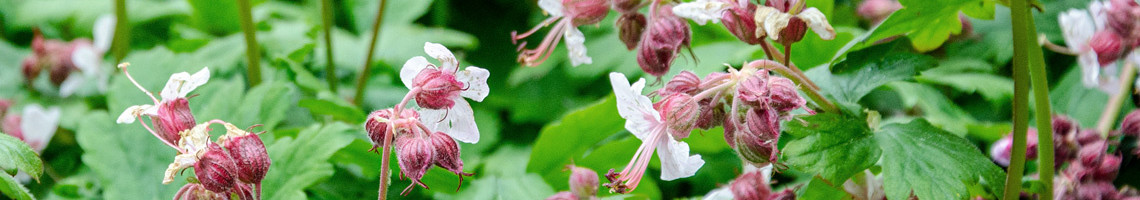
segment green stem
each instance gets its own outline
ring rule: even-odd
[[[114,28],[115,30],[112,41],[112,53],[116,64],[117,63],[121,63],[129,47],[129,21],[127,15],[125,0],[115,0],[115,8],[114,10],[116,23]]]
[[[331,0],[321,0],[323,28],[323,35],[326,45],[325,49],[326,61],[326,65],[325,69],[326,77],[330,90],[335,93],[337,89],[337,85],[338,81],[336,75],[336,68],[333,53],[333,44],[331,36],[332,27],[336,24],[333,24],[333,9]]]
[[[1102,136],[1107,136],[1112,127],[1115,123],[1123,103],[1130,95],[1131,87],[1136,78],[1136,74],[1137,70],[1133,63],[1126,61],[1122,69],[1123,73],[1119,75],[1121,80],[1119,90],[1109,100],[1102,113],[1097,124],[1096,129]]]
[[[261,81],[260,62],[260,53],[258,44],[256,38],[256,30],[252,18],[250,0],[237,0],[241,28],[243,31],[246,44],[246,55],[248,63],[247,66],[247,78],[249,82],[249,86],[252,87],[259,85]]]
[[[1014,80],[1014,90],[1012,119],[1014,128],[1011,160],[1004,187],[1004,200],[1018,199],[1020,195],[1021,181],[1024,171],[1026,156],[1026,148],[1028,124],[1028,98],[1030,77],[1029,76],[1029,48],[1031,43],[1027,40],[1029,36],[1029,11],[1025,0],[1012,0],[1010,5],[1012,30],[1014,41],[1014,52],[1012,73]],[[1048,131],[1038,135],[1051,135]]]
[[[357,80],[355,94],[354,93],[353,103],[359,105],[363,99],[364,92],[366,88],[366,84],[371,72],[371,63],[375,49],[376,44],[379,38],[379,30],[382,24],[386,0],[380,0],[375,19],[372,28],[371,37],[365,60]]]
[[[1031,63],[1030,66],[1031,80],[1034,87],[1035,113],[1036,122],[1039,133],[1052,133],[1052,116],[1051,103],[1049,97],[1049,86],[1047,72],[1042,50],[1039,46],[1031,45],[1026,48],[1028,48]],[[1038,164],[1037,168],[1040,181],[1046,194],[1041,194],[1040,199],[1053,199],[1053,181],[1055,172],[1054,155],[1053,134],[1038,134]],[[1024,33],[1027,37],[1023,41],[1032,44],[1038,40],[1033,16],[1025,16],[1027,27]],[[1028,14],[1032,14],[1030,8],[1025,8]]]

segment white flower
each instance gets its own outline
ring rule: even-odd
[[[423,123],[434,131],[443,132],[449,135],[456,140],[468,143],[476,143],[479,139],[479,131],[474,120],[473,111],[469,104],[464,98],[480,102],[489,94],[489,88],[486,82],[490,73],[485,69],[473,66],[466,67],[463,71],[458,70],[458,61],[449,49],[439,44],[427,42],[424,48],[426,53],[440,62],[439,66],[433,65],[421,56],[414,57],[405,63],[400,74],[401,80],[409,89],[413,89],[413,80],[422,70],[428,67],[437,67],[440,71],[453,74],[458,82],[462,83],[465,89],[452,99],[455,103],[450,109],[422,109],[420,118]]]
[[[585,39],[583,33],[574,27],[566,27],[566,31],[564,35],[572,66],[577,66],[583,64],[592,64],[592,58],[587,55],[587,49],[584,45]]]
[[[175,175],[184,169],[194,166],[205,152],[206,147],[210,141],[209,138],[208,127],[211,123],[209,122],[197,125],[189,130],[180,132],[181,138],[178,142],[179,154],[175,156],[174,160],[168,167],[165,172],[163,180],[163,184],[168,184],[173,181]]]
[[[1108,2],[1094,1],[1089,3],[1088,10],[1075,9],[1071,9],[1062,13],[1058,17],[1058,22],[1062,30],[1063,38],[1069,50],[1078,55],[1078,63],[1082,72],[1082,83],[1087,87],[1095,87],[1109,94],[1113,94],[1118,92],[1120,80],[1116,77],[1117,71],[1114,63],[1102,68],[1098,60],[1098,56],[1096,52],[1092,50],[1088,43],[1095,33],[1105,29],[1106,23],[1106,15],[1105,11],[1112,5]]]
[[[23,135],[23,140],[37,152],[41,152],[49,143],[57,130],[61,115],[60,107],[51,107],[46,109],[39,105],[32,104],[25,107],[22,113],[22,118],[20,122],[20,129]]]
[[[700,25],[704,25],[709,21],[716,23],[720,23],[720,18],[723,14],[732,4],[724,2],[707,0],[697,0],[690,2],[682,3],[672,8],[673,13],[678,16],[689,19]]]
[[[116,122],[122,124],[129,124],[134,122],[136,118],[142,115],[148,115],[153,116],[157,115],[158,105],[162,105],[165,102],[181,98],[185,98],[191,91],[207,82],[210,76],[209,68],[204,68],[192,75],[186,72],[181,72],[173,74],[168,80],[164,88],[160,93],[161,101],[151,96],[155,104],[155,105],[145,104],[132,106],[126,109],[118,118]],[[150,92],[141,87],[137,82],[134,84],[150,96]],[[125,66],[121,65],[121,68],[125,70]],[[129,73],[126,77],[130,78]],[[134,82],[133,77],[130,81]]]
[[[627,120],[624,128],[643,142],[630,164],[619,175],[620,181],[632,190],[639,182],[654,150],[658,151],[657,155],[661,163],[661,180],[673,180],[694,175],[699,168],[705,163],[699,155],[689,155],[689,147],[686,143],[675,140],[672,135],[667,133],[667,127],[657,110],[653,108],[651,100],[641,93],[645,85],[645,80],[641,79],[633,84],[629,84],[624,74],[614,72],[609,75],[615,93],[619,115]]]
[[[71,60],[81,74],[68,76],[60,86],[60,95],[66,97],[76,93],[79,89],[92,85],[100,92],[106,91],[108,78],[110,69],[103,67],[103,56],[109,49],[114,31],[114,27],[116,20],[112,15],[102,15],[97,19],[93,29],[93,43],[89,44],[83,43],[75,47],[71,55]]]
[[[829,40],[834,39],[836,33],[827,20],[825,15],[816,8],[813,7],[805,9],[796,15],[790,15],[772,7],[760,6],[755,12],[754,20],[758,24],[756,32],[757,37],[763,36],[767,36],[774,40],[779,39],[779,34],[784,28],[788,26],[789,20],[794,17],[801,19],[820,37],[825,40]]]
[[[539,0],[538,4],[541,9],[542,9],[548,14],[555,17],[559,17],[563,16],[562,10],[564,9],[561,0]]]

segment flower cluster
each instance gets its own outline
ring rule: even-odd
[[[260,185],[268,171],[271,162],[265,147],[258,134],[241,129],[232,124],[219,120],[213,120],[198,124],[190,111],[187,95],[194,89],[206,83],[211,75],[207,67],[192,75],[186,72],[173,74],[160,94],[161,101],[135,81],[127,71],[128,63],[118,65],[126,77],[148,96],[156,104],[152,105],[136,105],[128,108],[117,118],[117,123],[129,124],[146,116],[150,118],[153,127],[141,124],[154,136],[179,152],[166,170],[162,183],[167,184],[172,182],[177,174],[188,168],[194,168],[194,178],[175,195],[175,199],[228,199],[232,194],[244,199],[260,198]],[[222,124],[225,128],[226,134],[218,138],[216,143],[210,140],[210,124]]]
[[[512,31],[512,42],[518,44],[518,40],[524,39],[537,32],[540,28],[553,25],[551,29],[535,49],[526,49],[527,44],[525,41],[518,45],[520,54],[517,61],[527,66],[536,66],[547,60],[561,39],[565,38],[570,60],[574,66],[592,63],[592,58],[587,55],[587,50],[584,44],[585,38],[583,34],[577,27],[585,25],[596,24],[606,17],[609,11],[609,0],[539,0],[539,5],[544,12],[550,16],[537,26],[528,31],[521,34]]]
[[[4,119],[0,124],[0,131],[23,141],[31,147],[37,152],[41,152],[45,149],[58,128],[61,113],[60,108],[56,107],[45,108],[41,105],[35,104],[26,105],[20,114],[12,113],[7,112],[14,102],[10,100],[0,99],[0,119]]]
[[[826,40],[834,39],[835,32],[822,12],[813,7],[806,7],[803,0],[767,0],[764,5],[756,5],[746,1],[720,0],[696,0],[691,2],[683,3],[673,9],[678,15],[692,20],[702,25],[710,21],[714,23],[723,21],[724,26],[739,39],[749,44],[761,44],[767,37],[786,46],[801,40],[809,27],[813,30],[822,38]]]
[[[1066,53],[1078,55],[1078,61],[1083,73],[1082,82],[1087,87],[1096,87],[1110,94],[1116,94],[1119,87],[1120,81],[1115,75],[1119,73],[1116,65],[1122,58],[1134,63],[1140,62],[1140,55],[1134,51],[1140,44],[1140,4],[1130,0],[1112,0],[1107,2],[1103,1],[1091,1],[1087,10],[1072,9],[1061,14],[1058,18],[1067,48],[1060,50]]]
[[[369,114],[364,125],[366,132],[374,144],[372,151],[382,150],[386,159],[389,148],[395,148],[402,176],[407,177],[413,182],[401,194],[406,194],[417,185],[428,188],[421,180],[424,175],[433,165],[441,167],[458,175],[460,184],[464,176],[469,176],[473,174],[463,172],[463,163],[460,157],[460,149],[456,141],[475,143],[479,141],[479,133],[474,120],[473,110],[464,98],[481,101],[488,95],[489,89],[486,83],[489,74],[487,70],[472,66],[460,70],[458,61],[449,49],[439,44],[425,43],[424,51],[430,56],[439,61],[439,65],[432,64],[421,56],[414,57],[406,62],[401,70],[400,79],[410,90],[399,104],[392,108],[377,110]],[[404,106],[413,98],[419,109],[405,109]]]
[[[597,192],[599,184],[598,174],[591,169],[570,165],[566,168],[571,171],[571,174],[569,180],[570,191],[563,191],[551,196],[546,199],[548,200],[580,200],[597,199]]]
[[[805,107],[807,101],[798,95],[796,85],[786,78],[769,75],[769,71],[761,68],[767,65],[780,65],[770,60],[761,60],[745,64],[741,70],[730,69],[727,73],[712,73],[702,79],[690,72],[683,72],[666,83],[665,87],[652,93],[662,98],[654,104],[649,97],[641,94],[645,85],[644,78],[631,85],[622,73],[610,73],[610,80],[615,92],[619,114],[626,119],[626,129],[643,142],[633,159],[620,174],[612,170],[606,176],[611,183],[604,184],[614,192],[624,193],[635,189],[644,173],[653,153],[656,149],[661,165],[661,179],[668,180],[692,176],[704,163],[700,155],[689,155],[688,145],[680,140],[688,137],[695,128],[706,129],[721,125],[725,128],[725,141],[745,160],[755,166],[763,166],[775,161],[778,153],[776,144],[780,135],[780,122],[793,118],[791,111]]]
[[[728,200],[732,199],[745,200],[794,200],[796,197],[792,188],[787,188],[783,190],[776,192],[770,187],[771,172],[771,166],[762,168],[748,167],[744,170],[747,171],[739,176],[727,185],[709,192],[703,199],[708,200]]]
[[[109,15],[104,15],[97,20],[93,29],[94,41],[83,39],[77,39],[70,42],[46,39],[36,30],[31,46],[34,52],[23,60],[21,68],[26,81],[30,86],[43,70],[47,72],[50,83],[59,88],[60,95],[65,97],[76,93],[87,85],[95,85],[99,92],[106,90],[106,83],[109,75],[102,61],[103,55],[109,49],[114,30],[115,18]],[[80,72],[74,76],[73,72]]]

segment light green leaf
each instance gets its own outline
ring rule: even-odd
[[[1109,99],[1109,95],[1098,89],[1085,87],[1081,82],[1081,78],[1082,72],[1078,67],[1073,67],[1060,78],[1050,92],[1050,101],[1054,107],[1054,112],[1066,115],[1074,119],[1081,125],[1087,127],[1091,127],[1095,125],[1103,111],[1106,104]],[[1119,116],[1125,115],[1127,111],[1130,111],[1131,103],[1125,103],[1119,112],[1121,112]]]
[[[0,134],[0,162],[0,170],[18,170],[27,173],[38,180],[43,171],[43,161],[31,147],[23,141],[19,139],[6,134]]]
[[[166,167],[173,161],[176,150],[164,144],[158,139],[137,124],[116,124],[114,118],[102,111],[96,111],[84,117],[76,134],[77,143],[85,150],[82,159],[84,164],[91,168],[99,180],[99,184],[103,186],[103,198],[110,199],[162,199],[171,198],[178,189],[186,183],[185,178],[176,177],[173,183],[164,185],[162,181]],[[112,104],[109,109],[118,110],[126,108]],[[186,174],[192,175],[194,171],[190,170]],[[141,92],[123,89],[127,91],[137,93]]]
[[[268,199],[305,199],[306,195],[303,190],[321,180],[332,176],[334,172],[333,166],[328,160],[334,153],[348,145],[353,139],[352,134],[363,134],[353,131],[347,124],[334,123],[324,126],[314,125],[302,131],[294,138],[280,138],[267,149],[272,163],[263,184],[264,189],[263,194],[268,195]]]
[[[24,78],[22,75],[21,64],[25,56],[29,55],[30,51],[13,46],[6,40],[0,40],[0,60],[4,60],[7,62],[0,62],[0,96],[9,97],[13,97],[23,90]]]
[[[559,122],[554,122],[543,128],[535,142],[526,170],[528,172],[540,174],[546,182],[558,188],[566,188],[566,175],[559,170],[574,160],[582,158],[584,153],[603,140],[623,130],[625,121],[617,114],[616,100],[611,96],[600,102],[565,115]]]
[[[987,184],[989,189],[995,193],[1000,193],[1005,173],[976,147],[966,139],[953,135],[934,127],[921,118],[905,124],[888,124],[875,134],[875,138],[883,149],[882,171],[885,191],[889,199],[906,199],[912,194],[921,199],[964,199],[969,197],[968,185],[979,184]]]
[[[799,170],[815,174],[832,183],[842,183],[852,176],[874,165],[882,153],[875,141],[866,120],[829,113],[822,113],[806,117],[799,121],[794,120],[784,124],[789,142],[781,149],[785,163]]]
[[[903,102],[903,106],[907,108],[917,107],[920,113],[928,120],[939,127],[957,135],[961,136],[967,133],[966,125],[976,121],[971,115],[960,107],[939,91],[931,86],[917,83],[900,81],[888,84],[889,87],[898,93]]]
[[[330,116],[334,119],[351,123],[361,123],[365,121],[367,113],[366,114],[350,104],[333,99],[321,98],[307,98],[299,101],[298,106],[305,108],[314,114],[321,115],[326,115]]]
[[[281,82],[274,82],[270,83],[264,83],[252,88],[244,96],[238,107],[233,113],[224,119],[231,123],[244,126],[249,126],[257,124],[264,125],[264,130],[274,130],[278,124],[285,118],[285,113],[292,105],[296,105],[293,88]],[[214,94],[217,95],[225,95],[223,94]]]
[[[838,187],[829,184],[818,176],[815,176],[797,193],[798,199],[827,200],[835,200],[852,199],[852,196],[842,189],[842,184]],[[839,181],[834,183],[840,183]]]
[[[12,198],[18,200],[35,200],[36,198],[31,194],[29,190],[22,185],[10,175],[6,173],[0,173],[0,195],[5,197]]]
[[[1011,97],[1013,93],[1013,81],[1009,78],[1002,76],[986,73],[968,73],[946,74],[924,73],[916,78],[916,81],[951,86],[957,90],[968,93],[976,93],[980,95],[990,102],[998,105],[1005,100]]]
[[[875,29],[865,41],[873,42],[897,35],[904,35],[909,38],[914,48],[920,51],[928,51],[938,48],[953,34],[960,34],[962,27],[958,15],[961,10],[969,8],[973,9],[982,4],[987,3],[983,0],[899,0],[903,8],[893,13]],[[981,11],[973,12],[975,16],[982,15]],[[992,9],[987,13],[993,13]]]

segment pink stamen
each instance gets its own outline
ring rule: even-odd
[[[651,136],[645,140],[639,148],[637,153],[635,153],[634,158],[618,176],[617,182],[623,190],[618,192],[628,192],[634,190],[640,182],[643,177],[654,152],[662,137],[665,133],[663,126],[655,126],[651,131]]]
[[[137,120],[146,130],[165,144],[177,150],[181,153],[187,153],[176,145],[175,145],[169,141],[168,141],[162,137],[149,126],[145,124],[148,124],[144,122],[141,116],[140,114],[140,116],[136,116]]]
[[[534,49],[523,49],[519,56],[519,61],[528,66],[536,66],[548,59],[554,50],[554,48],[558,43],[562,37],[562,33],[567,27],[572,26],[569,20],[563,19],[558,22],[547,34],[539,46]]]
[[[556,20],[560,18],[561,17],[550,17],[545,20],[538,25],[527,31],[522,34],[517,34],[517,32],[512,31],[512,43],[517,43],[517,40],[519,40],[527,37],[534,33],[541,28],[548,26]]]
[[[152,93],[143,87],[128,73],[127,68],[128,64],[124,63],[119,65],[123,72],[130,81],[137,87],[142,91],[155,102],[156,105],[159,105],[160,100],[159,102],[154,96]]]

